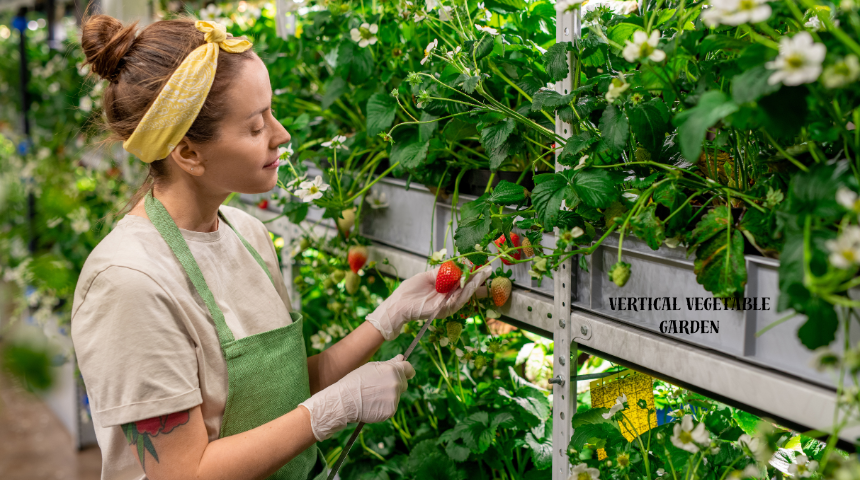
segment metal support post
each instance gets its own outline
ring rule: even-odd
[[[554,299],[553,338],[554,344],[553,407],[552,460],[552,480],[567,480],[570,473],[570,464],[567,454],[568,445],[573,433],[570,417],[576,412],[576,369],[571,367],[571,351],[576,352],[576,347],[571,344],[570,322],[570,306],[572,283],[573,262],[569,259],[560,265],[554,279]],[[579,10],[573,12],[557,14],[557,42],[571,42],[579,35]],[[570,73],[567,78],[556,84],[556,91],[564,96],[572,91],[572,78],[574,69],[570,67]],[[556,134],[568,139],[572,134],[572,127],[556,116]],[[556,172],[565,168],[556,161]],[[568,65],[572,64],[568,53]]]

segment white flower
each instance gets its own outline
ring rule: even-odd
[[[492,18],[492,14],[485,6],[484,2],[478,2],[478,12],[475,20],[479,20],[483,18],[485,22],[489,22]]]
[[[681,236],[677,235],[676,236],[668,238],[665,239],[664,244],[669,248],[677,248],[680,242],[680,237]]]
[[[336,135],[331,141],[323,142],[320,146],[335,149],[341,148],[344,149],[348,148],[342,144],[346,141],[346,137],[341,135]]]
[[[700,422],[694,429],[692,415],[685,415],[680,423],[675,424],[671,441],[676,447],[692,453],[696,453],[700,450],[698,444],[709,444],[710,440],[708,433],[703,422]]]
[[[829,240],[825,242],[825,246],[830,250],[829,260],[832,265],[838,268],[845,269],[860,263],[860,227],[856,226],[847,226],[836,240]]]
[[[295,178],[286,184],[286,186],[290,189],[294,188],[306,180],[307,175],[306,173],[296,178]]]
[[[580,227],[576,226],[571,229],[571,234],[573,238],[577,238],[583,235],[584,235],[585,231]]]
[[[484,251],[484,247],[483,246],[479,244],[475,244],[475,248],[474,246],[476,252],[482,252]]]
[[[426,8],[427,11],[431,11],[438,7],[440,5],[439,0],[425,0],[425,4]]]
[[[858,57],[852,54],[845,57],[840,61],[829,66],[824,69],[822,77],[822,82],[826,88],[839,88],[844,87],[856,81],[860,75],[860,62],[858,62]]]
[[[766,67],[772,70],[776,70],[770,77],[768,82],[773,85],[781,82],[785,85],[794,86],[815,81],[821,73],[822,65],[826,52],[826,48],[823,44],[814,42],[811,35],[807,31],[802,31],[790,38],[784,37],[780,40],[779,56],[773,61],[767,63]]]
[[[302,202],[307,203],[322,197],[324,191],[328,190],[329,185],[322,182],[322,176],[317,175],[313,181],[309,182],[307,181],[303,182],[298,186],[301,188],[295,191],[294,195],[300,198]]]
[[[211,4],[200,10],[199,15],[200,20],[212,21],[213,22],[220,18],[222,14],[222,9],[215,4]]]
[[[89,113],[92,109],[93,104],[92,100],[89,96],[85,96],[80,99],[79,104],[79,109],[84,112]]]
[[[364,47],[375,44],[377,41],[376,33],[378,32],[378,25],[374,24],[362,23],[359,28],[352,28],[350,32],[352,40],[359,43],[359,47]]]
[[[426,14],[425,16],[423,11],[419,13],[416,13],[413,18],[414,22],[416,23],[420,22],[426,18]]]
[[[324,331],[319,331],[318,333],[310,337],[311,343],[312,348],[319,350],[324,350],[327,343],[331,342],[332,338],[329,334]]]
[[[759,478],[763,476],[760,469],[754,463],[746,466],[740,473],[740,478]]]
[[[819,17],[814,15],[803,25],[813,31],[819,31],[822,27],[822,23]]]
[[[663,468],[659,468],[656,472],[657,476],[663,476],[665,474],[665,470]]]
[[[585,167],[586,166],[586,162],[589,157],[589,155],[585,155],[579,160],[578,165],[574,167],[574,171]]]
[[[79,234],[88,231],[90,228],[90,223],[88,219],[88,210],[84,207],[80,207],[80,208],[70,213],[68,217],[71,221],[71,227],[74,232]]]
[[[602,414],[604,419],[609,419],[615,415],[618,412],[624,409],[623,403],[627,401],[626,394],[621,395],[623,396],[617,397],[616,402],[611,408],[609,412]]]
[[[371,190],[371,194],[366,197],[367,202],[372,209],[380,209],[388,207],[390,205],[387,200],[386,192],[380,192],[375,190]]]
[[[478,25],[475,25],[475,28],[482,32],[495,36],[499,33],[495,28]]]
[[[571,474],[567,480],[599,480],[599,470],[595,468],[590,468],[584,463],[580,463],[571,469]]]
[[[806,455],[800,454],[801,455],[796,455],[792,462],[788,467],[788,473],[793,476],[797,476],[804,478],[812,476],[814,471],[818,468],[818,461],[810,461]]]
[[[453,57],[459,54],[461,50],[461,46],[458,45],[453,51],[450,51],[446,52],[446,56],[450,59],[451,59],[455,58]]]
[[[440,346],[442,347],[446,347],[449,343],[450,341],[447,336],[443,336],[439,341]]]
[[[612,103],[623,95],[624,92],[631,86],[622,79],[617,78],[613,78],[609,86],[605,97],[608,103]]]
[[[447,22],[452,20],[453,18],[451,14],[454,8],[446,6],[442,6],[439,11],[439,17],[440,21],[442,21]]]
[[[840,186],[837,191],[836,198],[837,202],[847,210],[860,213],[860,199],[855,192],[843,186]]]
[[[288,160],[294,153],[290,142],[286,147],[279,147],[278,150],[278,157],[282,159],[286,159]]]
[[[447,254],[447,250],[448,249],[444,248],[440,250],[435,252],[431,255],[430,262],[432,264],[438,263],[442,263],[443,260]]]
[[[434,39],[433,41],[428,44],[424,51],[424,56],[420,62],[423,66],[428,59],[429,59],[430,55],[434,49],[438,46],[438,39]]]
[[[565,12],[573,10],[581,6],[584,0],[561,0],[555,3],[555,8],[557,12]]]
[[[768,0],[711,0],[711,7],[704,11],[701,15],[702,21],[709,27],[714,27],[721,24],[726,25],[735,26],[747,23],[757,23],[765,21],[771,16],[772,10],[768,3]]]
[[[655,62],[662,62],[666,57],[665,52],[656,48],[659,42],[661,34],[658,30],[653,30],[649,37],[643,30],[637,30],[633,36],[633,41],[627,40],[624,48],[622,54],[628,62],[635,62],[647,58]]]
[[[346,335],[346,331],[341,325],[337,324],[331,324],[326,330],[328,334],[335,338],[339,338]]]

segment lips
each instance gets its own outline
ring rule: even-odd
[[[276,169],[279,165],[279,159],[277,159],[263,166],[265,167],[262,168],[269,169]]]

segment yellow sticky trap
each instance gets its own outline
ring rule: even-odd
[[[638,436],[657,426],[656,412],[648,416],[648,409],[655,409],[653,390],[653,380],[650,376],[637,372],[631,374],[626,371],[590,382],[592,408],[611,408],[616,402],[616,398],[626,394],[629,407],[621,412],[624,416],[623,420],[619,421],[619,426],[623,435],[628,441],[632,441]],[[598,460],[602,460],[607,457],[605,449],[598,449]],[[646,408],[642,409],[637,404],[640,399],[646,401]]]

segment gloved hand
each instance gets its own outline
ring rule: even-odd
[[[316,440],[322,441],[346,427],[348,423],[364,422],[371,423],[383,421],[393,416],[397,408],[400,396],[407,389],[407,380],[414,377],[415,372],[411,364],[403,359],[403,355],[399,355],[385,362],[370,362],[349,373],[339,381],[318,392],[300,404],[310,412],[312,429]]]
[[[485,266],[471,275],[468,281],[462,288],[458,287],[446,294],[438,293],[435,289],[436,271],[430,271],[418,274],[406,280],[376,309],[366,317],[367,321],[377,328],[386,340],[393,340],[399,335],[404,324],[416,320],[429,320],[447,317],[460,309],[486,280],[491,275],[492,270],[489,266]]]

